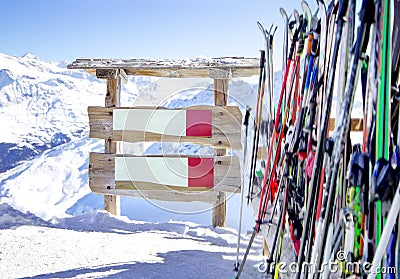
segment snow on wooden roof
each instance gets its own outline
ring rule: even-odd
[[[77,59],[66,67],[69,69],[83,69],[93,74],[95,74],[100,78],[104,78],[111,77],[116,70],[123,70],[128,75],[139,75],[177,78],[194,77],[205,77],[218,78],[219,75],[223,75],[219,78],[225,78],[227,73],[233,77],[247,77],[259,74],[259,59],[255,58],[233,57],[222,57],[218,58],[203,58],[181,59],[91,59],[85,58]]]

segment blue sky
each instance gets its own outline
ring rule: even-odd
[[[0,11],[1,37],[0,52],[18,56],[31,52],[43,59],[56,61],[63,60],[71,61],[79,57],[120,58],[182,58],[203,55],[215,57],[222,56],[234,56],[259,57],[259,51],[264,45],[262,36],[256,25],[258,20],[267,28],[274,22],[279,25],[275,43],[276,68],[280,67],[280,59],[282,44],[282,19],[279,13],[279,6],[284,8],[290,13],[295,8],[301,10],[300,0],[252,0],[248,1],[230,0],[195,0],[191,1],[177,0],[166,1],[146,0],[137,1],[133,0],[14,0],[10,1],[2,1]],[[314,12],[317,4],[310,0],[310,6]]]

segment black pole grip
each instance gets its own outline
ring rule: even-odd
[[[246,106],[246,111],[244,119],[243,125],[248,126],[249,120],[251,109],[251,107],[250,106]]]
[[[370,25],[372,25],[375,21],[375,5],[374,0],[363,0],[362,5],[359,16],[360,17],[360,21],[368,25],[365,29],[365,33],[363,43],[361,47],[361,53],[365,53],[369,42],[368,37],[369,39],[370,29]]]
[[[292,158],[292,153],[288,152],[286,152],[285,155],[284,163],[283,177],[289,177],[290,173],[290,165]]]
[[[375,5],[374,0],[363,0],[361,8],[359,14],[360,21],[365,23],[367,24],[371,24],[375,23]]]
[[[306,126],[306,131],[310,133],[312,130],[313,124],[314,126],[314,121],[316,112],[316,108],[317,104],[315,101],[310,101],[309,106],[309,117],[308,122]]]
[[[295,31],[293,37],[291,44],[288,58],[292,60],[293,56],[294,49],[296,44],[296,42],[298,38],[301,27],[300,25]]]
[[[265,50],[260,50],[261,57],[260,58],[260,69],[263,69],[265,64]]]

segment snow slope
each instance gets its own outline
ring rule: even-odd
[[[1,278],[160,278],[230,278],[234,276],[233,268],[236,250],[236,230],[227,228],[214,228],[189,222],[150,223],[133,221],[123,217],[114,217],[105,212],[90,213],[75,217],[51,220],[51,223],[40,219],[31,214],[25,214],[11,208],[5,204],[0,204],[0,270]],[[242,278],[254,278],[258,272],[250,266],[257,264],[257,255],[261,248],[261,240],[257,239],[254,245]],[[248,238],[243,237],[241,250],[243,254]]]
[[[83,71],[74,71],[68,70],[58,64],[45,62],[29,53],[22,57],[13,57],[0,53],[0,117],[2,121],[3,132],[0,139],[0,173],[17,165],[19,161],[32,158],[46,150],[72,140],[81,138],[87,134],[87,105],[104,105],[105,83]],[[153,80],[149,78],[148,80],[139,79],[135,82],[128,83],[124,88],[127,98],[136,96],[143,86],[147,86]]]

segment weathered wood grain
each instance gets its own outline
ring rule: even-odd
[[[201,187],[197,188],[192,188],[176,187],[151,183],[136,181],[133,183],[130,181],[121,181],[115,182],[115,157],[136,157],[132,155],[104,154],[102,153],[90,153],[89,176],[89,186],[93,192],[106,194],[113,193],[118,193],[118,191],[126,190],[157,191],[162,190],[171,191],[171,190],[192,192],[208,190],[212,192],[216,191],[227,192],[235,192],[240,191],[241,182],[240,175],[240,165],[238,157],[222,156],[214,157],[214,188],[205,188]],[[148,156],[151,157],[177,157],[170,155]],[[178,157],[189,157],[187,156],[181,155]]]
[[[233,57],[223,57],[221,58],[211,58],[204,61],[197,61],[178,59],[105,59],[77,59],[66,67],[69,69],[84,69],[91,73],[96,74],[98,69],[121,69],[125,71],[127,75],[157,76],[158,77],[185,78],[195,77],[210,78],[210,69],[219,69],[229,71],[233,77],[244,77],[258,75],[259,67],[259,59],[255,58]]]
[[[350,131],[363,131],[363,119],[359,118],[354,118],[356,119],[351,119],[350,126]],[[330,121],[330,131],[334,131],[335,123],[335,118],[331,118]]]
[[[226,193],[220,191],[217,196],[217,199],[214,205],[212,212],[212,223],[214,227],[226,227]],[[228,97],[229,79],[227,78],[224,79],[217,75],[214,79],[214,102],[215,106],[222,107],[226,106],[227,104]],[[226,155],[226,149],[218,148],[214,150],[214,154],[219,157]],[[221,73],[220,74],[224,72],[219,69],[217,70]],[[240,170],[239,168],[238,176],[240,177]]]
[[[101,194],[105,194],[115,196],[124,196],[136,198],[142,198],[146,199],[162,201],[181,202],[202,202],[206,203],[213,204],[217,201],[218,192],[212,191],[187,192],[179,191],[173,191],[169,190],[167,191],[163,190],[145,191],[147,190],[138,191],[114,189],[107,190],[101,189],[96,189],[95,193]]]
[[[113,79],[107,79],[107,85],[105,101],[105,106],[108,108],[118,106],[120,106],[121,81],[118,75]],[[115,195],[110,195],[106,194],[108,195],[104,195],[104,209],[112,214],[116,215],[120,215],[120,197]],[[119,144],[112,140],[107,138],[105,141],[105,146],[104,153],[117,153],[118,151]]]
[[[95,107],[89,107],[88,110],[90,131],[88,136],[92,138],[109,139],[116,141],[134,142],[145,141],[170,142],[188,142],[222,148],[233,149],[241,149],[241,141],[240,137],[241,125],[241,120],[242,116],[239,108],[234,106],[219,107],[211,106],[194,106],[182,109],[188,110],[212,110],[212,137],[182,137],[158,134],[154,133],[138,131],[131,131],[113,130],[113,108]],[[137,107],[141,109],[145,108],[152,110],[157,109],[153,107]],[[131,109],[129,108],[117,108],[120,109]],[[156,108],[159,109],[166,109],[164,108]]]

